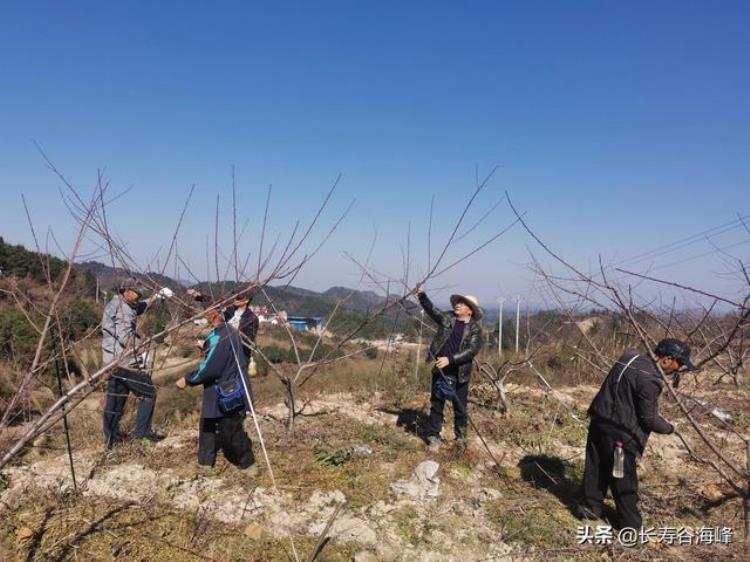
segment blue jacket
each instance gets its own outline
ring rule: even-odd
[[[247,361],[244,356],[238,332],[226,324],[222,325],[213,329],[207,337],[203,347],[206,353],[197,370],[186,376],[186,383],[191,386],[204,385],[201,418],[220,418],[224,416],[218,406],[217,384],[228,381],[235,377],[239,369],[242,374],[248,389],[251,393],[250,381],[247,375]],[[250,410],[245,397],[245,409]]]

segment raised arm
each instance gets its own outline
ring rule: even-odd
[[[443,324],[445,322],[446,316],[443,312],[436,308],[424,291],[418,290],[417,294],[420,304],[429,317],[434,321],[439,324]]]

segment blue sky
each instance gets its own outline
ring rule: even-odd
[[[44,2],[4,4],[0,17],[0,188],[6,201],[0,210],[0,235],[13,242],[31,243],[19,195],[27,197],[38,231],[51,227],[63,245],[70,242],[75,228],[58,196],[59,181],[46,169],[31,139],[38,141],[61,170],[84,192],[93,187],[97,168],[104,168],[114,190],[133,188],[111,207],[112,225],[138,259],[145,260],[167,245],[190,184],[197,187],[179,242],[180,253],[197,272],[205,271],[205,238],[212,233],[215,197],[221,194],[223,217],[229,217],[231,166],[236,165],[240,199],[239,223],[251,222],[241,249],[254,251],[266,187],[274,184],[271,220],[274,232],[288,232],[296,217],[304,221],[340,172],[343,178],[323,226],[355,198],[355,206],[340,229],[299,278],[299,284],[315,289],[357,283],[357,269],[341,255],[345,251],[365,256],[375,229],[378,233],[373,262],[380,270],[398,273],[410,223],[415,263],[424,267],[429,199],[436,195],[435,245],[445,238],[473,185],[476,166],[482,174],[499,167],[474,216],[509,192],[539,234],[583,268],[594,267],[600,254],[607,261],[628,258],[750,213],[747,194],[750,177],[750,36],[746,29],[750,8],[746,2],[376,2],[169,2],[151,3]],[[519,228],[432,285],[446,294],[456,286],[487,300],[520,292],[535,299],[528,250],[539,251]],[[657,272],[679,281],[719,291],[735,291],[736,283],[719,275],[724,266],[712,255],[690,260],[713,249],[705,239],[640,266],[667,265]],[[738,226],[711,241],[746,259],[750,235]],[[512,219],[507,206],[500,205],[488,224],[468,238],[478,243]],[[225,252],[230,246],[228,219],[223,226]]]

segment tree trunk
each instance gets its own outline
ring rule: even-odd
[[[294,426],[296,407],[296,389],[294,380],[288,377],[286,377],[282,380],[286,390],[285,404],[288,408],[286,428],[289,435],[292,435],[294,431]]]

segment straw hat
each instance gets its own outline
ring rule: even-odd
[[[458,302],[462,302],[471,308],[473,313],[472,315],[475,320],[479,320],[483,317],[483,312],[480,307],[479,302],[477,298],[471,295],[467,295],[453,294],[450,298],[451,305],[454,306]]]

